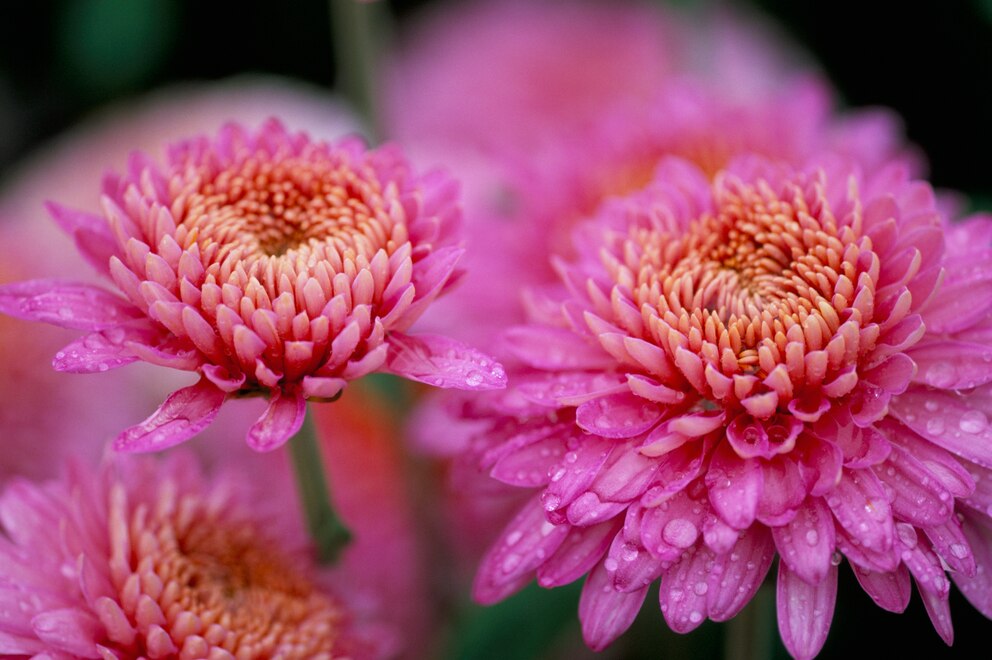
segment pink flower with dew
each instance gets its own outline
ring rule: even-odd
[[[93,279],[97,278],[76,253],[73,243],[50,221],[43,201],[56,189],[63,204],[98,212],[101,174],[107,165],[126,167],[128,154],[137,147],[158,156],[163,143],[175,135],[214,132],[233,117],[247,123],[260,123],[273,113],[319,137],[337,136],[356,130],[357,124],[334,96],[322,89],[269,77],[244,77],[219,82],[174,85],[112,106],[51,141],[4,174],[0,208],[0,283],[48,275]],[[0,318],[0,393],[5,403],[0,409],[0,428],[5,450],[0,466],[0,477],[16,474],[37,479],[55,477],[59,465],[50,458],[71,446],[74,454],[100,458],[106,439],[143,416],[187,378],[180,372],[166,373],[152,365],[139,365],[102,377],[99,389],[88,380],[42,367],[72,336],[72,330],[34,325],[12,318]],[[245,416],[257,417],[265,403],[259,400],[246,400],[224,409],[205,434],[216,441],[233,428],[243,428]]]
[[[977,609],[992,617],[992,494],[984,484],[992,482],[992,293],[992,219],[978,216],[955,226],[942,223],[930,186],[910,178],[901,164],[866,173],[845,159],[826,158],[819,167],[797,168],[747,157],[711,178],[685,160],[666,160],[644,192],[606,204],[594,221],[576,231],[576,258],[556,263],[569,292],[564,302],[532,306],[532,323],[509,330],[509,348],[524,365],[509,391],[479,400],[469,414],[490,424],[472,438],[467,459],[498,480],[534,493],[485,555],[473,591],[481,603],[499,601],[535,577],[545,587],[564,585],[588,573],[579,612],[586,642],[601,650],[630,626],[652,582],[660,578],[660,609],[672,630],[687,633],[708,618],[721,622],[735,616],[752,597],[778,554],[777,603],[781,637],[794,657],[814,657],[826,639],[833,613],[839,567],[845,557],[863,588],[884,609],[900,613],[908,604],[913,580],[940,637],[952,641],[948,572]]]
[[[163,167],[140,153],[133,156],[125,176],[110,175],[104,183],[103,217],[50,204],[50,210],[90,263],[114,281],[123,296],[87,284],[57,280],[39,280],[0,287],[0,310],[18,317],[91,332],[55,355],[57,370],[87,373],[102,371],[140,360],[200,374],[199,382],[174,392],[150,418],[118,436],[117,449],[149,452],[183,442],[209,425],[228,396],[268,395],[269,407],[248,431],[248,444],[263,452],[282,445],[302,424],[306,399],[334,399],[348,381],[379,369],[442,387],[489,389],[505,385],[503,369],[487,357],[453,340],[433,335],[409,336],[403,333],[452,282],[461,249],[456,245],[456,184],[440,171],[415,176],[397,150],[387,147],[367,152],[356,139],[332,145],[287,132],[274,119],[254,133],[230,123],[212,140],[205,137],[173,145]]]
[[[0,498],[0,519],[5,533],[0,540],[0,600],[10,604],[0,624],[0,654],[69,658],[292,658],[382,657],[375,640],[360,633],[351,617],[347,601],[333,592],[327,575],[310,562],[304,530],[288,521],[294,518],[272,509],[266,515],[243,487],[245,481],[233,473],[206,480],[188,455],[161,461],[122,457],[93,472],[74,463],[63,480],[42,484],[22,480],[11,483]]]

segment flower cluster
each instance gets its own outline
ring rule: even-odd
[[[680,633],[736,617],[764,585],[774,586],[779,636],[792,657],[810,659],[824,650],[845,569],[879,608],[902,613],[916,590],[939,638],[953,643],[950,595],[954,586],[986,617],[992,613],[992,215],[963,215],[955,198],[926,183],[924,160],[887,110],[838,112],[835,93],[800,53],[757,22],[726,10],[690,17],[649,5],[478,0],[429,15],[383,57],[376,115],[394,143],[369,148],[359,137],[312,138],[357,127],[327,98],[296,104],[297,87],[212,97],[205,112],[193,98],[162,107],[157,120],[126,118],[89,148],[60,159],[20,195],[0,196],[0,216],[21,215],[42,188],[55,199],[43,205],[103,284],[79,278],[56,244],[25,219],[3,226],[0,302],[0,393],[9,404],[0,419],[8,445],[0,469],[0,655],[63,658],[418,658],[437,651],[435,595],[457,588],[458,565],[473,564],[472,596],[483,605],[503,600],[533,582],[549,590],[584,579],[577,606],[584,641],[596,652],[615,642],[643,611]],[[456,494],[430,491],[430,479],[411,480],[401,428],[405,422],[419,449],[442,456]],[[143,146],[97,184],[72,177],[134,139]],[[82,396],[62,376],[110,372],[107,388]],[[43,376],[35,363],[67,329],[84,334],[54,350],[54,371]],[[151,417],[118,433],[134,411],[170,392]],[[42,322],[60,335],[24,333],[18,320]],[[115,381],[118,366],[145,364],[136,379]],[[426,572],[424,557],[448,557],[444,575]],[[173,449],[211,427],[212,441]],[[442,162],[459,176],[420,167],[420,161]],[[165,133],[170,141],[161,153],[147,146]],[[643,604],[657,591],[661,617]],[[95,455],[108,437],[116,454]],[[167,373],[196,378],[176,386]],[[437,387],[425,396],[410,381]]]

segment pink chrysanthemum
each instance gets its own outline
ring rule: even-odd
[[[355,629],[345,603],[330,591],[326,577],[310,562],[305,533],[284,511],[262,514],[236,474],[206,481],[191,460],[173,457],[159,464],[148,459],[121,459],[95,474],[75,464],[63,480],[41,485],[26,481],[13,482],[0,497],[0,521],[6,534],[0,537],[0,601],[6,604],[0,624],[0,653],[58,658],[287,658],[378,657],[377,645]]]
[[[0,288],[0,309],[8,314],[91,332],[56,354],[55,367],[62,371],[99,372],[139,360],[200,373],[200,382],[173,393],[149,419],[119,435],[118,449],[141,451],[160,449],[184,441],[207,426],[228,396],[269,395],[270,406],[248,431],[248,443],[257,450],[270,450],[284,443],[302,424],[305,400],[334,398],[348,381],[379,369],[443,387],[490,389],[505,384],[502,368],[478,352],[441,336],[402,334],[452,281],[461,250],[456,244],[456,184],[440,171],[416,176],[396,149],[385,147],[367,152],[356,139],[330,145],[287,132],[274,119],[254,133],[232,124],[222,129],[216,140],[201,138],[173,145],[164,167],[139,153],[132,157],[127,174],[105,179],[102,217],[51,205],[51,212],[90,263],[115,282],[123,297],[91,285],[55,280],[25,282]]]
[[[473,440],[469,458],[501,482],[537,490],[487,553],[475,583],[476,599],[498,601],[536,576],[541,586],[556,587],[589,573],[579,606],[585,639],[594,649],[604,648],[630,625],[652,582],[660,578],[660,608],[672,629],[686,633],[706,619],[729,620],[750,600],[778,554],[778,619],[783,641],[795,657],[810,658],[822,647],[832,618],[839,565],[846,556],[863,588],[880,606],[896,612],[906,608],[914,578],[937,632],[951,643],[948,571],[978,609],[992,616],[991,509],[992,428],[988,421],[992,376],[992,278],[988,267],[992,222],[984,218],[945,228],[928,185],[910,180],[902,166],[883,167],[870,176],[839,158],[805,170],[748,157],[710,179],[694,166],[674,158],[663,163],[654,182],[642,193],[606,205],[595,221],[576,232],[576,259],[557,264],[570,293],[565,300],[531,305],[532,323],[510,330],[508,348],[526,365],[511,389],[470,412],[490,422]]]

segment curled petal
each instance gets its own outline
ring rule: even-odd
[[[98,287],[87,284],[56,279],[43,279],[0,285],[0,312],[21,319],[48,323],[66,328],[90,331],[106,330],[141,317],[141,311],[126,301]]]
[[[249,429],[246,437],[248,445],[256,451],[263,452],[271,451],[285,444],[302,426],[305,414],[305,399],[301,388],[273,389],[268,407],[259,418]]]
[[[156,451],[176,445],[189,439],[208,426],[216,416],[227,395],[206,378],[201,378],[196,384],[173,392],[156,412],[143,422],[122,432],[115,441],[114,445],[117,450],[129,452],[139,452]]]
[[[604,649],[630,627],[641,607],[647,594],[647,586],[631,592],[620,592],[613,589],[607,572],[601,564],[591,571],[582,590],[579,605],[579,616],[582,626],[583,639],[590,648],[597,651]]]

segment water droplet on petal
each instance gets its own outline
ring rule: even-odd
[[[841,563],[843,558],[841,553],[837,551],[834,551],[831,556],[830,564],[837,567]]]
[[[811,529],[806,532],[805,537],[806,542],[811,546],[815,546],[819,540],[817,531]]]
[[[689,620],[693,623],[698,623],[702,620],[703,616],[699,611],[692,611],[689,615]]]
[[[931,412],[935,412],[938,408],[937,401],[929,400],[924,403],[924,407],[927,411]]]
[[[959,424],[961,430],[967,433],[976,434],[981,432],[987,428],[988,424],[988,420],[984,413],[978,410],[971,410],[962,414]]]
[[[681,548],[688,548],[694,543],[698,535],[698,529],[691,521],[683,519],[677,518],[669,521],[665,526],[662,533],[662,537],[665,542],[674,547]]]
[[[700,582],[694,584],[693,590],[697,595],[701,596],[706,594],[708,590],[708,586],[706,582]]]
[[[516,530],[508,535],[505,542],[507,546],[511,546],[515,544],[519,541],[522,536],[522,531]]]
[[[933,387],[943,389],[949,388],[956,381],[956,369],[950,362],[936,362],[927,369],[924,379],[927,384]]]
[[[618,567],[618,563],[616,559],[609,557],[604,562],[604,567],[607,571],[612,573],[616,571]]]
[[[939,417],[931,417],[926,424],[926,429],[928,433],[935,435],[939,435],[943,433],[945,427],[943,419]]]
[[[956,543],[951,545],[949,549],[951,554],[955,557],[960,559],[965,557],[970,553],[966,545],[960,543]]]

